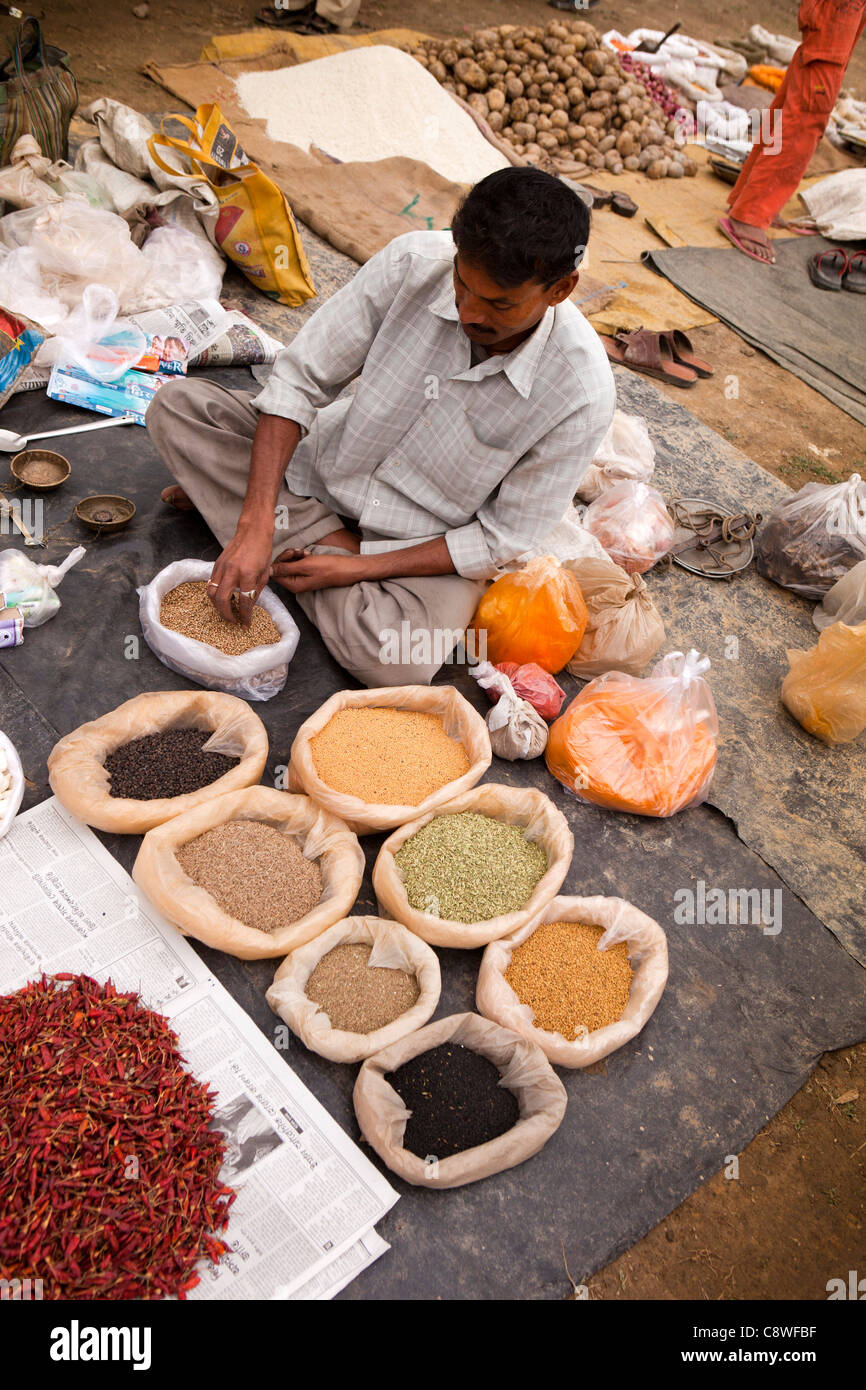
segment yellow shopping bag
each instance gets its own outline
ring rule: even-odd
[[[220,211],[215,230],[216,243],[224,253],[265,295],[286,305],[298,306],[317,293],[292,212],[284,193],[248,157],[216,104],[199,106],[194,121],[179,115],[164,118],[162,133],[151,136],[148,142],[149,153],[160,168],[174,176],[186,174],[206,181],[219,201]],[[188,129],[192,139],[186,141],[164,133],[165,120],[176,120]],[[170,150],[188,162],[188,168],[173,166],[160,157],[159,149]]]

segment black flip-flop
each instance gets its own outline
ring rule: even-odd
[[[834,247],[818,254],[809,261],[808,270],[811,281],[818,288],[834,291],[842,290],[843,278],[848,268],[848,256],[842,247]]]
[[[848,291],[856,293],[866,293],[866,251],[859,250],[852,253],[848,258],[847,267],[841,278],[842,288]]]
[[[300,10],[279,9],[269,4],[258,11],[255,17],[256,21],[269,27],[283,29],[304,35],[325,34],[337,31],[337,26],[315,13],[315,0]]]

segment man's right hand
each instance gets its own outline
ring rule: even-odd
[[[214,566],[208,586],[208,594],[215,607],[225,619],[231,622],[239,621],[247,627],[250,623],[256,599],[269,580],[273,545],[273,525],[257,528],[241,527],[224,550]],[[237,609],[232,603],[232,594],[237,591],[239,595]]]

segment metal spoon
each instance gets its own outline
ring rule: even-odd
[[[136,422],[133,416],[118,417],[104,418],[95,422],[66,428],[25,435],[16,435],[13,431],[0,429],[0,452],[14,453],[26,448],[29,442],[33,440],[84,432]]]

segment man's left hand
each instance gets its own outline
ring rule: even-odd
[[[347,553],[338,555],[328,554],[307,554],[299,553],[297,557],[287,561],[282,555],[274,561],[272,568],[272,578],[292,593],[300,593],[319,589],[349,586],[364,579],[364,556]]]

